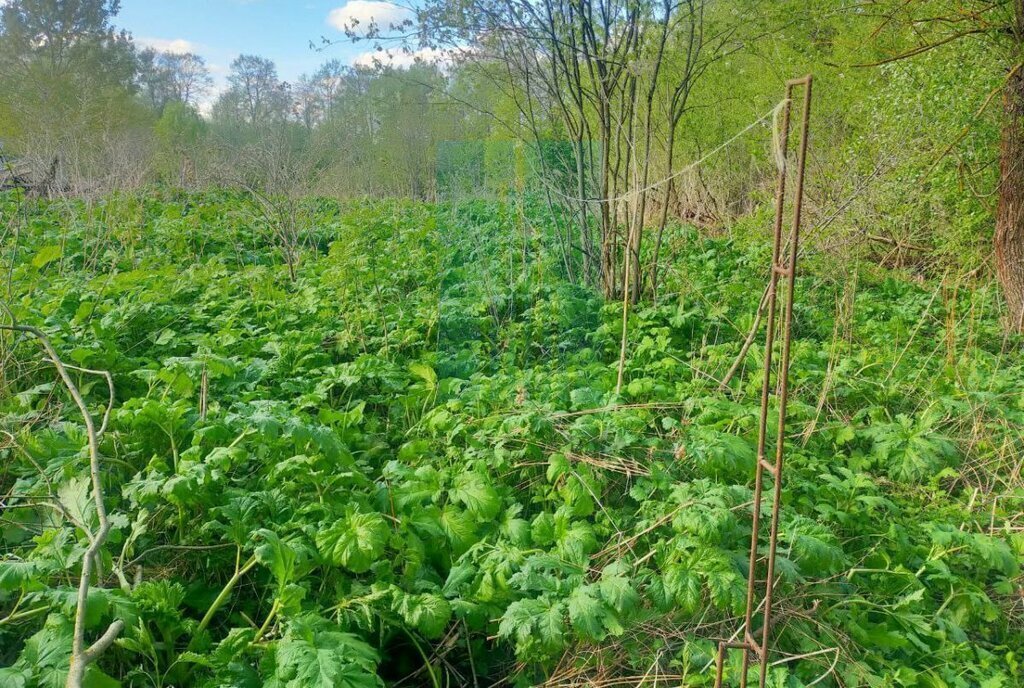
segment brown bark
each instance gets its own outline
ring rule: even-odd
[[[1005,87],[1004,100],[1004,119],[1002,131],[1000,154],[1000,177],[995,232],[995,246],[997,271],[1008,307],[1008,328],[1013,331],[1024,331],[1024,70],[1018,69],[1010,74]],[[1018,37],[1024,36],[1024,0],[1018,0],[1017,15]]]

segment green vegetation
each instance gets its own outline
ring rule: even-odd
[[[622,308],[566,278],[555,220],[534,196],[443,204],[304,200],[290,206],[304,222],[290,245],[244,193],[161,193],[57,203],[0,195],[11,317],[44,330],[67,365],[112,372],[116,393],[109,424],[100,437],[102,480],[112,531],[97,560],[85,618],[88,640],[121,619],[121,636],[86,671],[85,685],[347,687],[387,685],[710,685],[715,642],[735,632],[743,618],[762,347],[754,346],[727,390],[718,388],[751,325],[769,265],[764,223],[755,216],[720,238],[670,224],[664,287],[632,311],[625,386],[615,395]],[[811,255],[799,276],[771,686],[1020,686],[1024,646],[1020,467],[1024,377],[1017,338],[1002,334],[998,290],[967,276],[957,282],[916,280],[866,264],[838,274],[829,256]],[[83,422],[34,338],[4,332],[0,386],[0,477],[4,506],[0,526],[0,686],[62,686],[71,650],[78,568],[98,519],[90,488]],[[69,370],[97,420],[109,401],[103,378]],[[740,668],[737,655],[726,669],[734,685]]]
[[[346,64],[325,37],[323,66],[289,83],[259,54],[237,54],[216,80],[201,55],[143,48],[197,46],[186,39],[136,38],[119,27],[120,0],[0,0],[0,688],[370,688],[387,686],[712,687],[717,648],[759,632],[766,564],[776,552],[768,651],[748,668],[774,688],[1024,688],[1024,0],[417,0],[409,8],[378,0],[356,0],[330,13],[331,28],[367,49]],[[770,272],[772,213],[793,214],[794,196],[776,210],[777,176],[805,179],[800,243],[786,421],[766,381],[765,285]],[[758,428],[762,419],[786,449],[777,550],[767,544],[768,498],[756,505]],[[725,685],[746,686],[741,652],[727,655]],[[810,143],[806,166],[796,164],[795,141]],[[748,553],[755,519],[760,552]]]

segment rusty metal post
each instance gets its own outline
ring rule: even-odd
[[[759,664],[759,688],[764,688],[767,674],[773,592],[784,457],[784,447],[794,290],[802,213],[812,87],[812,76],[787,81],[779,135],[780,161],[775,203],[776,207],[773,237],[772,267],[769,280],[764,370],[763,374],[757,454],[746,604],[742,641],[719,643],[716,663],[715,688],[722,688],[725,655],[729,649],[742,649],[743,659],[740,687],[746,688],[751,652],[757,657]],[[789,236],[788,260],[783,259],[784,241],[783,230],[786,194],[788,145],[793,91],[798,86],[804,86],[804,96],[792,224]],[[756,603],[758,551],[765,470],[773,481],[773,491],[760,642],[756,641],[752,629],[754,616],[761,603]],[[786,277],[786,287],[782,317],[782,350],[778,373],[779,414],[774,463],[766,459],[767,427],[775,343],[776,320],[779,308],[779,280]]]

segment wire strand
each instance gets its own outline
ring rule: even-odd
[[[641,194],[658,188],[680,176],[694,169],[733,144],[755,128],[768,120],[772,120],[772,139],[773,157],[780,171],[785,169],[785,160],[781,150],[781,135],[779,131],[779,116],[783,109],[789,103],[789,99],[783,99],[770,110],[719,145],[685,167],[666,177],[639,189],[635,189],[615,197],[605,198],[581,198],[570,196],[553,187],[551,191],[565,199],[577,203],[584,202],[609,203],[632,199]]]

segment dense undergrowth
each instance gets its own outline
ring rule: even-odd
[[[117,401],[101,446],[108,509],[115,524],[87,610],[91,638],[116,617],[127,622],[121,637],[88,672],[89,685],[339,687],[390,685],[710,685],[714,644],[739,630],[743,613],[762,349],[756,345],[726,392],[718,384],[740,349],[762,292],[769,255],[763,241],[705,238],[682,228],[672,236],[667,287],[632,315],[626,385],[615,397],[620,308],[560,278],[544,214],[529,204],[316,203],[293,283],[274,244],[274,235],[232,195],[169,196],[27,207],[2,199],[12,315],[47,332],[68,364],[113,372]],[[810,258],[798,282],[788,448],[779,551],[778,613],[770,680],[772,686],[1021,686],[1024,628],[1021,464],[1024,374],[1018,344],[1000,334],[994,291],[974,283],[920,283],[870,272],[838,276],[826,260]],[[77,570],[87,544],[82,526],[94,522],[82,422],[35,341],[4,335],[0,395],[3,510],[0,541],[0,686],[62,686],[71,645]],[[103,379],[74,373],[97,416],[107,401]],[[738,655],[727,670],[737,682]]]

